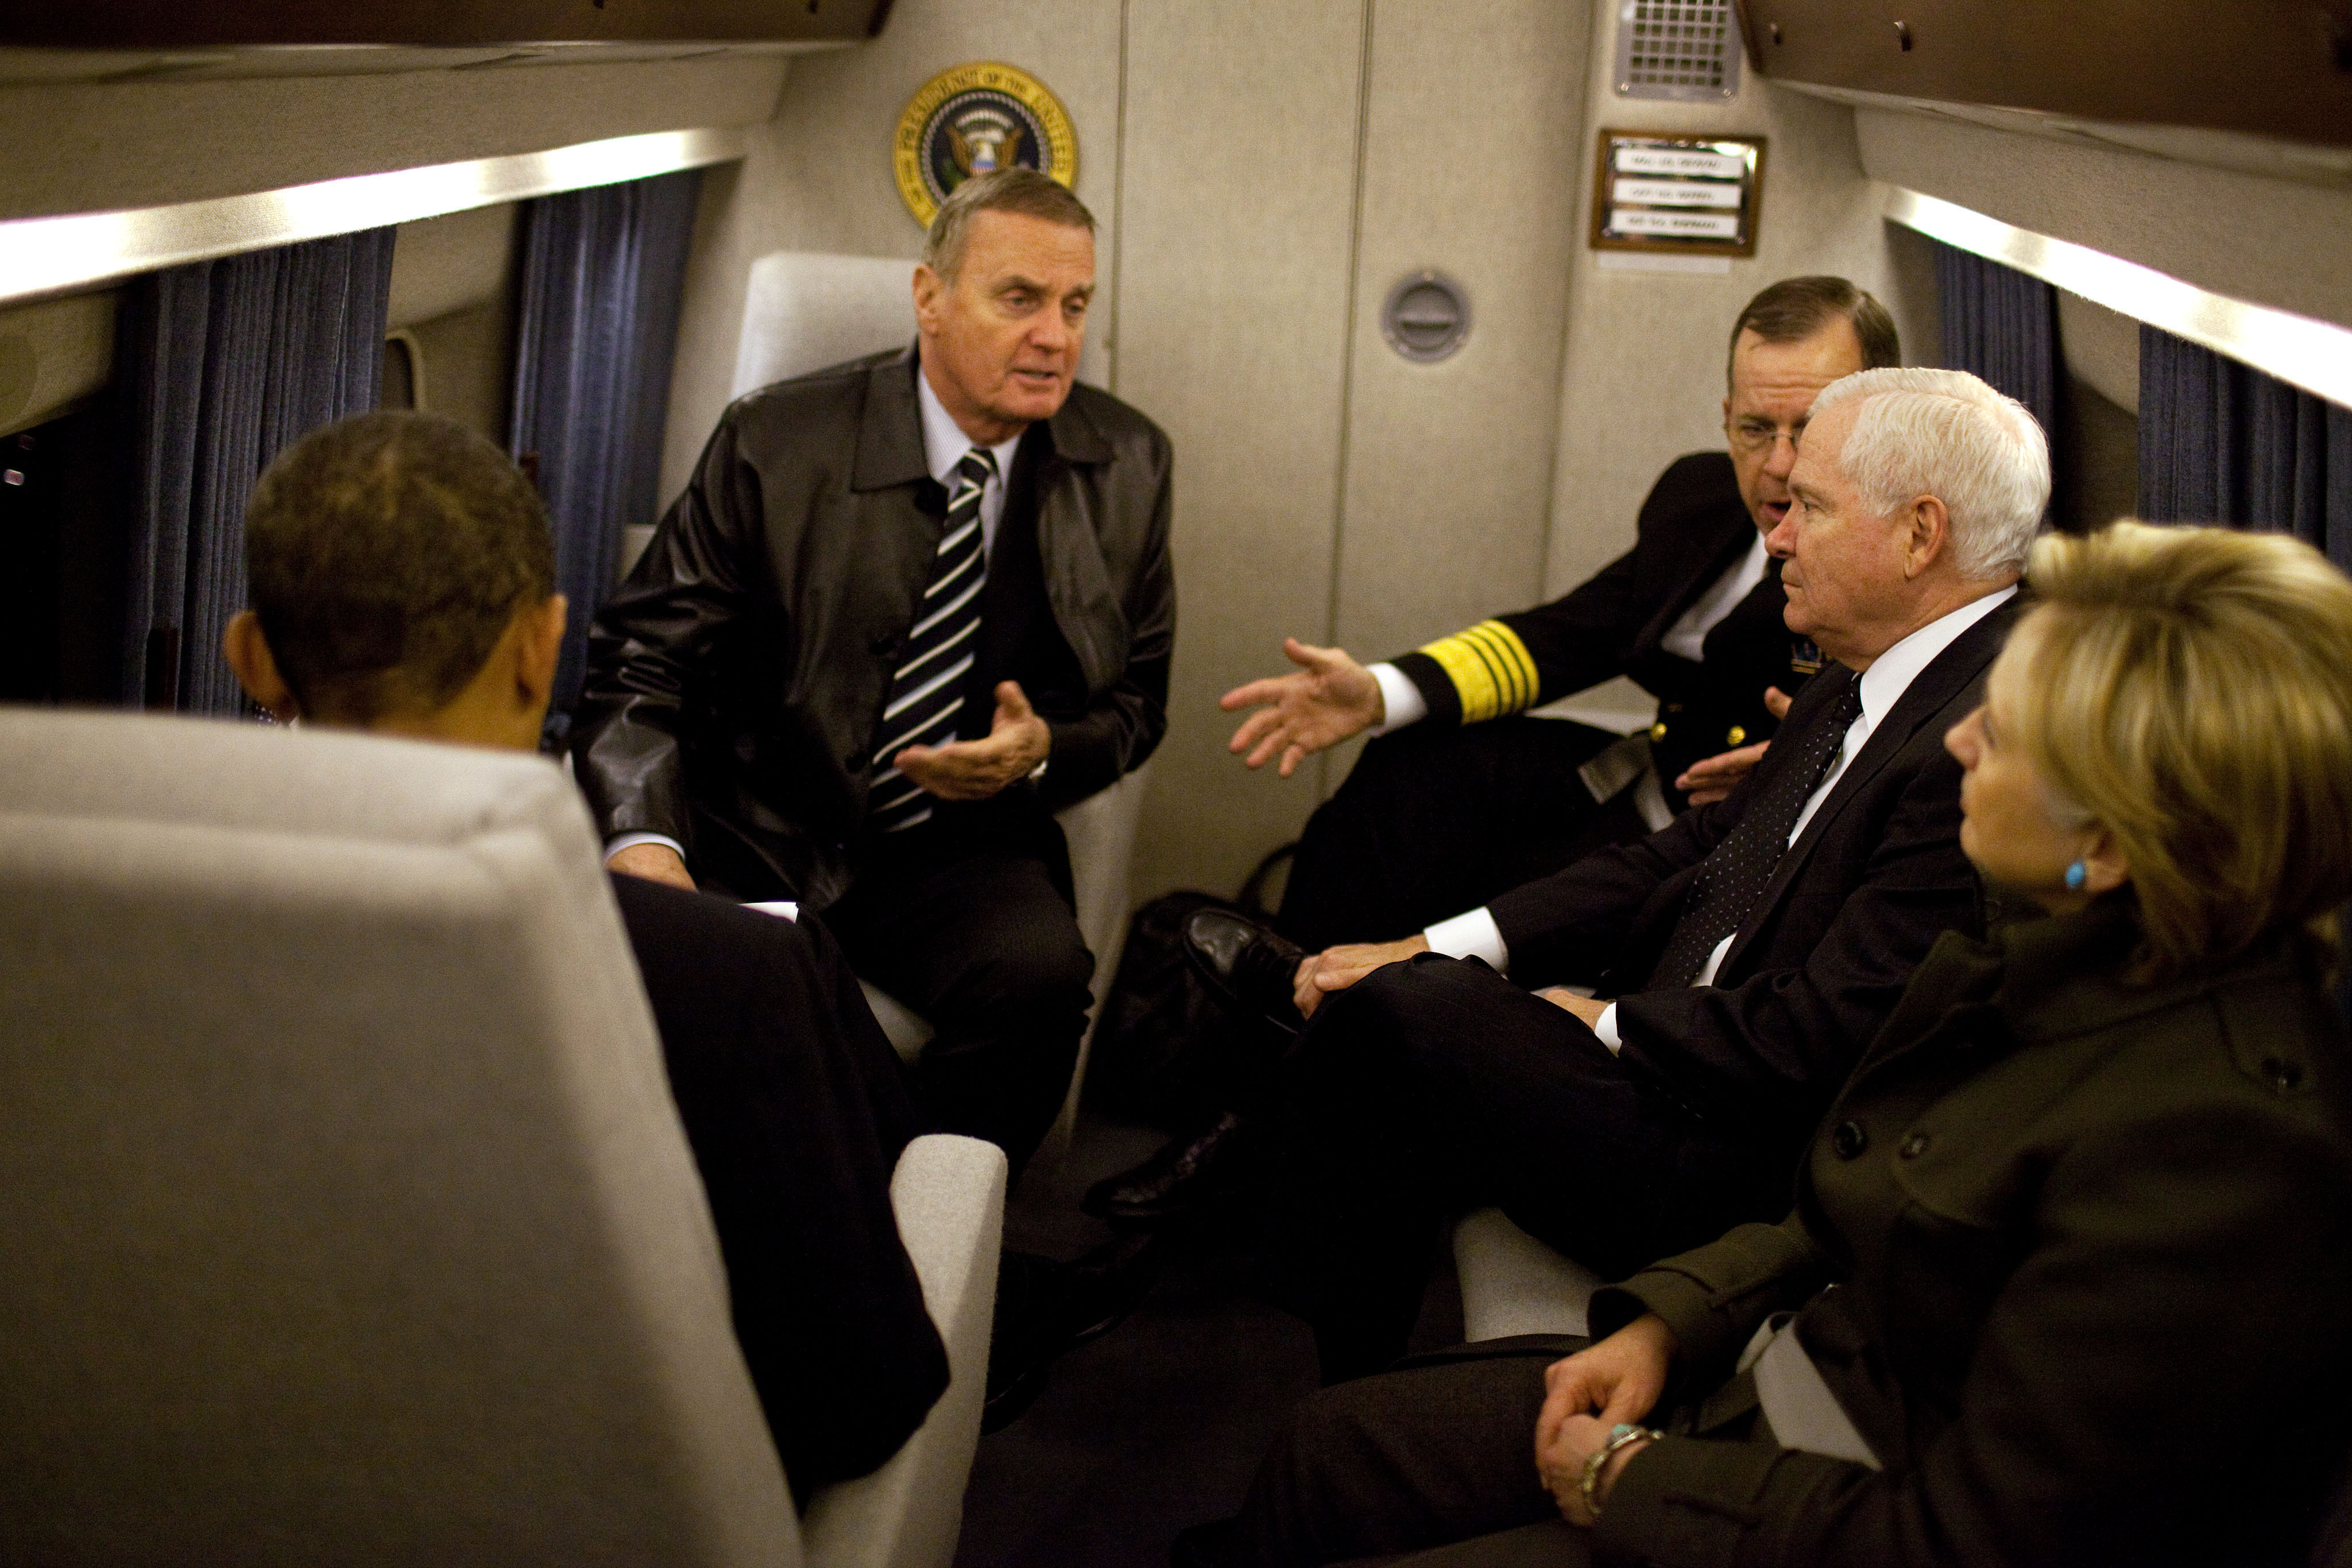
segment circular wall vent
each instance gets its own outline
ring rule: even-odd
[[[1391,347],[1402,357],[1419,362],[1434,362],[1447,358],[1460,348],[1470,327],[1470,313],[1465,292],[1454,281],[1435,271],[1423,270],[1404,277],[1390,290],[1381,316],[1382,331]]]

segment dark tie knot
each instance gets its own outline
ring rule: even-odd
[[[986,447],[974,446],[966,453],[958,465],[956,473],[960,481],[982,487],[999,472],[993,452]]]

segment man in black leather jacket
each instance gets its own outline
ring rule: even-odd
[[[575,764],[618,871],[822,911],[859,972],[932,1023],[917,1083],[933,1125],[997,1141],[1018,1171],[1054,1120],[1076,1056],[1093,965],[1075,922],[1066,845],[1051,815],[1141,765],[1162,735],[1175,597],[1169,553],[1171,446],[1156,425],[1110,395],[1074,382],[1093,282],[1092,218],[1071,193],[1032,172],[1008,169],[960,185],[937,217],[913,286],[919,344],[763,389],[734,403],[635,570],[593,622],[586,687],[572,725]]]

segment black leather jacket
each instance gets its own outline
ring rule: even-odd
[[[688,487],[665,517],[642,559],[592,624],[586,682],[572,730],[576,773],[604,834],[661,832],[686,845],[690,868],[748,897],[791,896],[821,909],[845,893],[854,873],[849,846],[865,812],[876,724],[940,535],[946,494],[927,472],[912,347],[771,386],[740,399],[723,415]],[[1050,439],[1035,467],[1038,539],[1052,613],[1087,683],[1084,711],[1048,717],[1054,744],[1039,804],[1055,810],[1105,787],[1146,760],[1162,735],[1176,603],[1170,551],[1171,445],[1154,423],[1108,393],[1078,384],[1057,413],[1029,432]]]

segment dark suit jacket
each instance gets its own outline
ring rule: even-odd
[[[690,862],[720,862],[730,889],[749,897],[793,896],[814,909],[836,901],[854,875],[848,847],[865,815],[877,724],[944,526],[946,494],[926,467],[912,349],[856,361],[747,394],[724,413],[694,476],[629,578],[592,624],[586,685],[572,727],[576,774],[604,833],[659,831],[686,844]],[[1174,620],[1169,442],[1149,420],[1106,392],[1078,384],[1055,416],[1029,428],[1018,465],[1035,500],[1035,533],[1045,596],[1084,685],[1072,711],[1047,712],[1054,748],[1039,801],[1049,811],[1095,792],[1142,763],[1161,737]]]
[[[813,918],[795,925],[721,899],[623,875],[611,880],[660,1034],[669,1083],[705,1188],[726,1265],[736,1334],[795,1494],[875,1469],[919,1427],[948,1383],[947,1357],[898,1233],[889,1195],[890,1175],[919,1124],[898,1062],[828,933]]]
[[[2126,977],[2137,929],[2127,899],[1999,929],[1990,943],[1943,938],[1821,1126],[1784,1224],[1746,1226],[1595,1297],[1595,1333],[1655,1311],[1676,1331],[1680,1386],[1704,1391],[1727,1376],[1752,1331],[1771,1312],[1801,1307],[1799,1338],[1885,1471],[1755,1442],[1671,1437],[1630,1460],[1601,1519],[1603,1556],[1662,1564],[2189,1565],[2299,1563],[2347,1442],[2342,1415],[2352,1383],[2352,1057],[2301,942],[2282,937],[2182,979],[2141,986]],[[1738,1384],[1714,1398],[1701,1426],[1743,1407]]]
[[[1509,949],[1513,979],[1527,985],[1585,981],[1615,997],[1622,1060],[1700,1118],[1792,1141],[1848,1071],[1938,936],[1947,929],[1982,930],[1979,888],[1958,842],[1959,767],[1942,747],[1944,731],[1976,705],[1981,680],[2020,610],[2014,598],[1967,630],[1911,682],[1786,853],[1708,987],[1639,991],[1664,948],[1700,862],[1732,831],[1756,793],[1801,756],[1796,745],[1776,745],[1738,790],[1639,842],[1600,852],[1552,876],[1502,895],[1489,905]],[[1782,728],[1785,737],[1829,721],[1837,695],[1857,676],[1835,667],[1800,695]]]
[[[1652,743],[1661,778],[1668,784],[1690,763],[1741,744],[1769,738],[1778,727],[1761,698],[1769,685],[1793,695],[1815,665],[1785,628],[1778,564],[1703,640],[1703,663],[1696,664],[1660,646],[1675,622],[1755,542],[1756,528],[1738,495],[1732,463],[1725,453],[1686,455],[1666,468],[1641,507],[1633,548],[1569,594],[1545,605],[1494,618],[1517,639],[1531,669],[1507,642],[1485,641],[1479,652],[1494,661],[1506,714],[1553,701],[1620,675],[1629,676],[1661,701]],[[1420,689],[1434,722],[1461,723],[1465,710],[1461,693],[1436,657],[1418,651],[1391,661]],[[1475,629],[1447,641],[1479,642]]]

